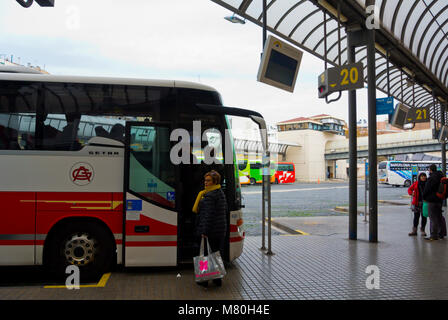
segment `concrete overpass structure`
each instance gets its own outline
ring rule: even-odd
[[[407,132],[378,135],[377,138],[377,156],[385,156],[401,154],[434,152],[441,151],[441,145],[437,140],[432,138],[432,129],[428,129],[424,130],[412,131]],[[325,151],[325,160],[334,160],[349,159],[349,151],[348,140],[329,141],[326,146]],[[357,158],[368,158],[368,136],[364,137],[358,137],[357,142]]]

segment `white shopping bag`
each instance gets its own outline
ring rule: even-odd
[[[221,279],[226,275],[226,271],[224,267],[224,264],[219,251],[212,253],[210,251],[210,246],[207,238],[203,239],[202,237],[199,256],[194,257],[195,282],[199,282],[206,281],[214,279]],[[204,257],[204,241],[207,245],[207,249],[208,255]]]

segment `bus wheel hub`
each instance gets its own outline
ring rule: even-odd
[[[88,235],[89,234],[80,233],[72,235],[66,242],[65,245],[64,252],[66,259],[70,264],[77,265],[86,265],[94,260],[96,245],[93,238]]]

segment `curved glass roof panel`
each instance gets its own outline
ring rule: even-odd
[[[406,29],[403,29],[401,35],[401,41],[409,48],[411,48],[411,40],[415,34],[416,30],[414,29],[415,27],[420,25],[419,23],[424,15],[422,17],[422,11],[423,13],[425,9],[425,5],[421,2],[417,2],[417,5],[412,9],[411,10],[407,17],[406,16],[407,22]]]
[[[384,13],[385,21],[384,19],[385,24],[384,27],[388,28],[390,31],[392,28],[391,22],[392,22],[395,11],[396,5],[395,1],[392,2],[388,1],[382,1],[381,4],[380,8],[383,8],[384,6]]]
[[[310,34],[316,32],[315,27],[319,26],[322,22],[323,20],[323,16],[321,12],[317,12],[313,11],[313,14],[308,15],[308,16],[303,19],[304,24],[303,22],[300,26],[300,28],[295,29],[295,30],[293,34],[291,34],[291,38],[301,44],[304,45],[305,40],[308,36]],[[322,28],[321,34],[323,34],[323,30]]]
[[[394,11],[394,14],[391,20],[386,20],[384,19],[382,20],[383,24],[387,25],[391,25],[391,28],[388,30],[393,34],[399,34],[401,35],[404,26],[406,22],[407,14],[412,11],[413,5],[414,7],[414,3],[413,1],[405,0],[406,1],[401,1],[396,7]]]
[[[226,0],[226,4],[227,3],[231,6],[237,8],[238,8],[243,1],[241,0]]]
[[[431,23],[426,30],[422,40],[418,45],[416,51],[417,55],[421,61],[425,64],[427,63],[427,59],[428,51],[435,48],[436,44],[440,42],[444,35],[440,32],[438,32],[439,26],[435,23]],[[448,19],[448,12],[447,10],[444,19]],[[431,38],[430,35],[435,35]],[[447,8],[448,10],[448,5]]]
[[[262,2],[260,1],[256,1],[256,0],[254,1],[250,1],[247,11],[247,15],[248,14],[253,17],[259,17],[262,12]],[[244,1],[244,2],[248,3],[249,1]]]
[[[287,10],[288,13],[284,12],[286,13],[282,16],[282,19],[278,21],[276,27],[278,31],[284,34],[289,34],[294,27],[296,26],[297,22],[301,20],[299,17],[301,13],[303,17],[306,15],[304,9],[303,11],[303,7],[300,6],[300,1],[296,1],[297,3],[292,7]]]
[[[404,53],[419,63],[419,70],[437,86],[443,85],[443,92],[447,92],[448,74],[448,1],[434,0],[375,0],[375,7],[380,18],[381,31],[396,42],[400,49],[409,51]],[[338,3],[331,0],[267,0],[267,27],[269,31],[298,47],[309,52],[333,65],[345,64],[347,60],[347,37],[344,24],[348,19],[341,14],[341,23],[338,24],[334,7],[329,9],[328,3]],[[416,83],[413,90],[407,84],[415,75],[415,70],[403,72],[402,67],[389,63],[389,79],[387,75],[387,67],[386,50],[377,51],[376,58],[376,70],[377,88],[386,93],[389,86],[391,95],[405,103],[415,107],[422,107],[433,102],[432,94],[429,89]],[[262,22],[262,0],[213,0],[212,1],[261,26]],[[367,0],[344,0],[353,7],[357,7],[355,11],[363,20],[367,16],[365,12]],[[356,60],[363,62],[366,70],[366,49],[362,47],[356,49]],[[324,35],[324,17],[323,8],[327,8],[326,37],[327,46],[325,52]],[[436,110],[431,110],[432,114],[436,116],[441,114]]]
[[[285,0],[281,1],[276,1],[272,3],[269,9],[271,13],[267,18],[268,24],[271,25],[277,25],[280,20],[284,15],[285,14],[284,10],[293,7],[297,2],[297,0]],[[261,4],[261,1],[254,1],[256,2],[260,4]]]

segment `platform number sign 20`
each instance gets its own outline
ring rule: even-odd
[[[349,69],[347,68],[342,69],[340,73],[341,77],[342,77],[341,86],[351,85],[350,84],[350,83],[355,84],[357,83],[359,78],[358,69],[354,67],[353,67]]]
[[[362,63],[354,63],[327,69],[319,76],[318,81],[318,94],[319,98],[324,98],[334,92],[341,91],[358,89],[364,87],[364,71]]]

